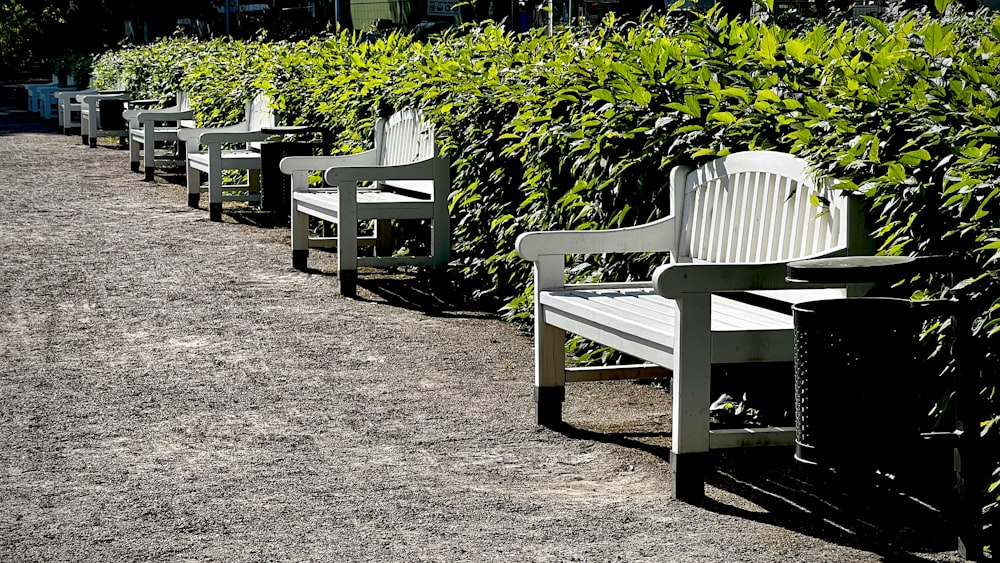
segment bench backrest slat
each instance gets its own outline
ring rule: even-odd
[[[271,106],[269,97],[264,94],[259,94],[247,104],[245,110],[245,119],[248,131],[253,131],[276,126],[276,119]],[[261,142],[251,142],[248,146],[256,150],[260,149]]]
[[[847,244],[847,198],[816,184],[803,160],[787,154],[769,151],[756,151],[734,154],[688,172],[680,201],[681,221],[677,261],[704,261],[722,263],[779,261],[797,259],[844,248]],[[830,205],[816,206],[810,199],[816,195]]]
[[[387,119],[381,118],[376,122],[375,133],[375,146],[378,165],[395,165],[408,164],[431,158],[437,155],[433,125],[423,119],[422,111],[407,108],[396,112]],[[394,180],[388,185],[425,194],[429,197],[433,197],[434,186],[432,182],[424,180]]]

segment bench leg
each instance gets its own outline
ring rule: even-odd
[[[292,268],[303,271],[307,269],[308,258],[309,250],[308,246],[309,226],[309,216],[298,211],[294,199],[291,206],[290,220],[292,259]]]
[[[338,199],[339,203],[337,227],[337,246],[338,274],[341,294],[347,297],[353,297],[357,296],[358,240],[358,217],[356,188],[354,183],[350,182],[338,186]]]
[[[96,137],[90,137],[89,140],[89,144],[90,148],[96,148],[97,144],[97,140]]]
[[[675,300],[676,308],[674,375],[672,379],[672,405],[673,413],[671,459],[673,465],[674,493],[679,500],[696,500],[704,495],[704,470],[710,446],[710,418],[708,407],[711,403],[711,302],[709,293],[694,293],[685,295]]]
[[[84,133],[85,134],[81,134],[81,144],[86,145],[88,145],[88,135]]]
[[[200,192],[201,174],[199,170],[195,169],[189,165],[187,165],[186,172],[186,181],[188,192],[188,206],[196,209],[199,205],[200,197]]]
[[[705,475],[708,465],[708,452],[680,454],[671,451],[670,456],[672,471],[672,482],[675,499],[687,502],[697,502],[704,498]]]
[[[210,150],[210,158],[208,175],[209,191],[209,202],[210,220],[214,222],[220,222],[222,219],[223,172],[221,166],[221,156],[218,156],[214,150]],[[218,164],[211,160],[219,160]]]
[[[562,425],[562,408],[565,398],[565,387],[535,387],[534,396],[536,403],[536,410],[537,424],[543,426],[550,428],[557,427]]]
[[[143,152],[142,156],[143,160],[143,166],[146,181],[154,181],[154,175],[156,150],[155,129],[152,124],[149,124],[149,128],[143,128],[143,140],[142,144]],[[139,152],[137,149],[136,157],[138,160]]]
[[[562,424],[562,406],[565,399],[565,331],[539,321],[536,313],[535,343],[536,387],[535,391],[537,424],[552,428]]]
[[[358,274],[357,270],[338,270],[338,276],[341,296],[350,297],[357,297],[357,286]]]
[[[130,130],[129,135],[129,147],[130,167],[131,171],[136,173],[140,171],[140,149],[139,144],[136,140],[132,139],[132,134]]]

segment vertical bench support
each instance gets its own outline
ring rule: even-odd
[[[711,357],[711,293],[687,293],[676,299],[675,366],[672,387],[674,409],[673,416],[671,458],[675,499],[683,500],[696,500],[704,496],[704,482],[709,448]]]
[[[347,297],[353,297],[357,296],[358,265],[358,255],[357,240],[358,226],[357,203],[357,182],[351,181],[338,183],[339,211],[339,221],[337,225],[337,240],[338,276],[341,294]]]
[[[562,406],[565,399],[565,330],[546,324],[541,315],[535,314],[535,364],[536,368],[535,393],[537,424],[549,427],[554,427],[562,424]],[[564,255],[540,255],[534,263],[535,295],[535,312],[543,310],[539,302],[540,291],[559,288],[565,284],[564,263]]]

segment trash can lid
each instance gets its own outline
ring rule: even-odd
[[[787,281],[792,282],[817,283],[864,283],[895,282],[907,277],[926,272],[941,271],[942,262],[946,257],[931,256],[925,257],[899,256],[847,256],[842,257],[814,259],[791,262],[787,265]]]

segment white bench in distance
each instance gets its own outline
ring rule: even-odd
[[[153,181],[156,167],[181,166],[185,165],[185,154],[178,135],[180,130],[195,127],[193,112],[190,108],[187,93],[179,92],[173,105],[157,109],[139,108],[131,107],[123,112],[123,116],[128,122],[128,132],[130,159],[130,169],[134,172],[144,171],[145,181]],[[156,149],[157,143],[174,143],[176,148],[174,153],[157,156]]]
[[[75,130],[80,130],[81,126],[80,116],[81,110],[81,105],[77,98],[80,94],[86,94],[97,93],[97,89],[92,88],[77,90],[64,90],[56,92],[55,95],[57,102],[58,122],[58,126],[63,133],[68,136],[72,135]]]
[[[269,99],[261,93],[245,105],[244,119],[240,122],[229,126],[215,127],[182,128],[177,132],[178,138],[186,147],[186,172],[189,207],[198,207],[201,193],[206,190],[209,195],[209,205],[210,221],[222,221],[222,205],[224,201],[260,202],[259,176],[261,165],[259,147],[270,135],[260,130],[274,125],[274,118]],[[244,170],[248,172],[248,183],[224,184],[224,174],[225,170]],[[202,173],[207,174],[207,186],[202,183]]]
[[[432,124],[424,120],[421,111],[404,109],[387,118],[379,118],[375,123],[374,148],[360,153],[325,157],[288,157],[281,160],[280,169],[292,177],[291,214],[292,266],[297,269],[306,270],[309,248],[335,248],[338,255],[338,279],[341,293],[346,296],[355,296],[359,266],[382,267],[405,265],[441,267],[447,264],[450,254],[450,213],[449,208],[450,172],[448,159],[438,155]],[[379,255],[379,249],[387,250],[386,239],[390,222],[394,220],[425,220],[430,222],[431,231],[428,254],[403,256]],[[310,216],[336,225],[336,237],[314,237],[310,235]],[[375,236],[358,237],[359,221],[376,221]],[[322,187],[310,187],[310,173],[324,169]],[[375,246],[375,256],[358,256],[359,245]],[[359,182],[371,182],[359,188]]]
[[[92,148],[97,147],[97,138],[102,137],[117,137],[124,138],[128,135],[127,124],[120,114],[131,97],[129,93],[119,90],[111,90],[77,95],[77,100],[80,104],[81,138],[83,144],[88,144]],[[120,108],[117,112],[109,110],[109,106]],[[106,104],[102,112],[102,103]]]
[[[41,114],[41,97],[40,92],[46,88],[58,88],[60,83],[58,75],[53,74],[49,83],[31,83],[23,85],[27,93],[27,99],[28,111],[34,113]]]
[[[672,372],[672,462],[674,497],[693,501],[703,496],[708,452],[713,449],[765,445],[791,445],[794,441],[794,428],[767,428],[710,430],[711,365],[793,361],[791,303],[842,296],[848,288],[826,289],[786,281],[787,262],[818,257],[869,253],[870,240],[857,199],[816,186],[806,162],[788,154],[769,151],[747,151],[722,157],[696,168],[680,165],[670,176],[671,210],[667,217],[639,226],[609,230],[533,232],[520,235],[516,243],[518,255],[533,262],[535,299],[535,394],[538,424],[554,427],[561,425],[566,382],[655,377]],[[651,280],[638,283],[566,284],[566,255],[669,252],[669,262],[656,268]],[[639,359],[645,364],[604,368],[566,368],[565,333],[576,334]],[[783,307],[766,307],[736,299],[744,291]],[[830,205],[818,208],[809,197],[817,194]],[[864,288],[851,287],[852,296]]]

